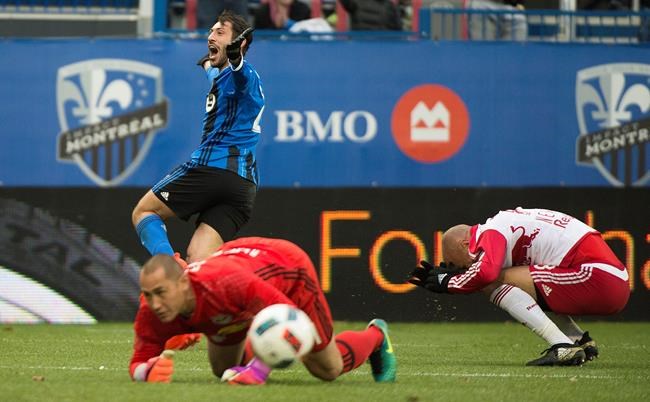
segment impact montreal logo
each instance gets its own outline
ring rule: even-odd
[[[616,63],[596,66],[578,71],[576,82],[576,105],[580,134],[577,140],[576,153],[576,160],[578,164],[596,167],[603,176],[614,186],[643,186],[650,178],[650,156],[647,144],[650,138],[650,65],[631,63]]]
[[[160,68],[149,64],[123,59],[93,59],[64,66],[58,69],[56,89],[57,110],[61,131],[57,140],[57,157],[59,161],[76,163],[85,175],[98,185],[104,187],[118,185],[134,172],[147,154],[156,132],[166,126],[168,103],[162,92],[162,73]]]

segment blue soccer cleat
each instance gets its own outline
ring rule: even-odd
[[[396,358],[393,349],[388,333],[388,325],[383,319],[373,319],[368,325],[368,327],[373,326],[382,331],[384,338],[380,347],[369,356],[369,361],[371,365],[372,373],[373,377],[376,382],[394,382],[396,378],[397,364]]]

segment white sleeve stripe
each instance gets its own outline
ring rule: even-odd
[[[465,285],[477,275],[479,271],[479,268],[482,262],[482,259],[485,253],[481,252],[477,261],[473,264],[470,267],[464,274],[454,277],[449,281],[448,286],[449,287],[457,289],[461,289]]]
[[[481,262],[477,262],[472,265],[465,273],[455,277],[451,278],[449,282],[448,287],[457,288],[462,288],[466,283],[472,279],[477,275],[479,271],[477,266]]]

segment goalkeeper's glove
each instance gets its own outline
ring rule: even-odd
[[[171,382],[174,369],[173,357],[174,353],[173,351],[165,350],[161,355],[149,359],[146,363],[142,363],[135,369],[133,379],[138,381],[169,383]]]
[[[235,67],[239,65],[241,61],[242,56],[241,49],[242,44],[247,35],[253,32],[254,28],[250,27],[245,30],[231,42],[226,46],[226,53],[229,60],[231,64]]]
[[[187,334],[177,335],[170,338],[166,341],[165,345],[165,349],[174,350],[184,350],[189,348],[195,345],[200,342],[201,337],[201,333],[189,333]]]
[[[409,282],[432,292],[439,293],[448,293],[448,283],[453,276],[463,273],[465,269],[459,268],[450,263],[446,265],[443,261],[439,266],[434,266],[426,261],[421,261],[420,263],[421,267],[416,268],[410,275]]]

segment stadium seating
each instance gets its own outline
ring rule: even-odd
[[[196,29],[196,0],[177,0],[146,2],[134,0],[0,0],[0,36],[146,36],[153,32],[172,31],[176,29],[191,31]],[[480,21],[478,25],[487,26],[496,18],[524,18],[527,25],[527,40],[550,42],[635,43],[648,40],[650,11],[633,12],[625,11],[565,11],[554,9],[543,9],[545,3],[539,2],[525,10],[479,10],[466,8],[466,0],[410,0],[411,31],[422,37],[437,40],[468,40],[468,21]],[[346,11],[337,0],[298,0],[310,4],[312,18],[326,17],[335,12],[337,16],[336,31],[349,32],[349,19]],[[251,16],[258,6],[269,0],[248,0]],[[489,35],[476,37],[475,32],[472,40],[495,40]],[[499,40],[515,40],[506,36]]]

